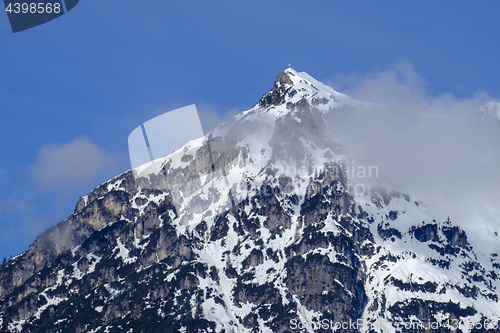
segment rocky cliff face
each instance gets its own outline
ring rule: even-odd
[[[499,246],[483,251],[479,244],[472,244],[466,232],[450,220],[435,221],[421,204],[407,195],[388,189],[367,186],[361,193],[354,188],[348,168],[350,161],[344,149],[329,131],[331,116],[339,112],[353,112],[364,105],[337,92],[305,74],[288,69],[280,74],[271,91],[252,109],[244,112],[203,138],[191,142],[139,174],[129,171],[98,187],[78,202],[74,214],[39,236],[28,251],[10,260],[0,268],[0,328],[6,332],[325,332],[498,332],[496,325],[500,319],[499,286],[500,271]]]

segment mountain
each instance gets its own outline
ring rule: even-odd
[[[485,227],[480,240],[451,219],[439,220],[417,199],[376,182],[376,166],[357,166],[349,156],[348,142],[336,139],[336,130],[347,116],[370,111],[370,104],[357,101],[319,82],[308,75],[289,68],[279,74],[271,89],[253,108],[234,117],[202,138],[188,142],[175,152],[138,169],[126,172],[101,185],[78,201],[74,214],[40,235],[27,251],[11,259],[0,268],[0,327],[3,332],[323,332],[331,331],[356,332],[499,332],[500,245],[496,226],[473,220],[474,227]]]

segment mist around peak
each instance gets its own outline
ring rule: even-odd
[[[379,181],[391,184],[398,189],[426,202],[432,211],[443,218],[450,216],[466,223],[472,223],[471,219],[479,215],[500,226],[500,210],[490,207],[499,207],[500,199],[498,166],[500,162],[500,122],[481,117],[474,110],[495,98],[480,90],[469,97],[458,97],[452,93],[433,94],[429,92],[429,85],[409,63],[401,62],[386,70],[372,72],[366,75],[336,76],[332,85],[343,86],[343,91],[355,99],[375,103],[375,108],[361,110],[332,120],[332,135],[349,148],[354,163],[358,165],[377,165],[380,175]]]

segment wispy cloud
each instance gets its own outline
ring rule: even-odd
[[[334,123],[334,137],[344,142],[352,151],[353,156],[358,164],[378,165],[382,180],[425,200],[443,215],[467,216],[480,206],[497,206],[500,201],[498,166],[500,162],[500,123],[491,121],[481,121],[472,111],[486,102],[494,99],[485,92],[476,92],[469,98],[458,97],[451,93],[435,95],[429,92],[429,85],[423,77],[418,74],[409,62],[399,62],[390,68],[383,70],[376,70],[364,75],[337,75],[330,84],[360,100],[376,103],[378,107]]]
[[[116,159],[112,154],[108,153],[86,138],[77,138],[70,142],[61,144],[47,144],[40,149],[35,163],[31,168],[31,173],[36,184],[40,189],[57,191],[61,190],[70,189],[80,185],[88,184],[97,179],[102,173],[114,168],[116,164]]]
[[[47,211],[42,211],[41,206],[29,198],[21,197],[12,193],[4,193],[3,197],[0,203],[1,226],[0,231],[0,258],[18,254],[27,249],[34,239],[49,226],[55,223],[53,213],[53,209],[47,209]]]
[[[472,97],[464,98],[456,97],[452,92],[445,92],[434,96],[430,91],[431,84],[414,69],[412,63],[403,60],[397,62],[389,68],[383,69],[375,69],[366,74],[350,74],[352,75],[340,74],[335,75],[327,82],[333,87],[340,91],[344,92],[357,99],[364,101],[376,103],[383,105],[387,108],[397,109],[398,113],[419,112],[431,113],[432,112],[450,112],[456,114],[460,112],[470,112],[480,105],[492,99],[487,92],[481,91],[474,92]]]
[[[0,208],[1,221],[0,240],[0,250],[5,256],[18,253],[28,248],[36,236],[52,224],[56,224],[71,213],[79,197],[85,194],[104,180],[116,175],[120,166],[120,161],[117,156],[106,151],[84,136],[65,143],[47,144],[40,148],[32,165],[28,167],[28,175],[15,182],[7,179],[8,173],[0,167],[0,181],[7,185],[1,193]],[[22,168],[18,172],[23,173]]]
[[[229,109],[231,110],[222,110],[217,107],[205,102],[201,102],[196,105],[198,110],[199,115],[202,126],[205,132],[206,133],[212,130],[219,125],[228,120],[243,110]]]

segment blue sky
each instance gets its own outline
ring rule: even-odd
[[[427,93],[433,96],[449,92],[458,97],[469,97],[482,90],[498,100],[500,95],[498,62],[500,22],[500,3],[496,1],[355,1],[207,0],[137,1],[126,0],[114,1],[82,0],[74,10],[58,19],[28,31],[12,34],[5,13],[0,15],[0,108],[3,126],[0,134],[0,258],[15,255],[26,249],[39,233],[71,213],[78,198],[100,183],[129,168],[127,135],[141,123],[167,110],[195,103],[209,122],[249,108],[270,89],[276,74],[291,64],[296,70],[303,71],[338,88],[347,88],[340,78],[347,76],[363,76],[390,68],[400,61],[410,62],[414,71],[425,80]]]

